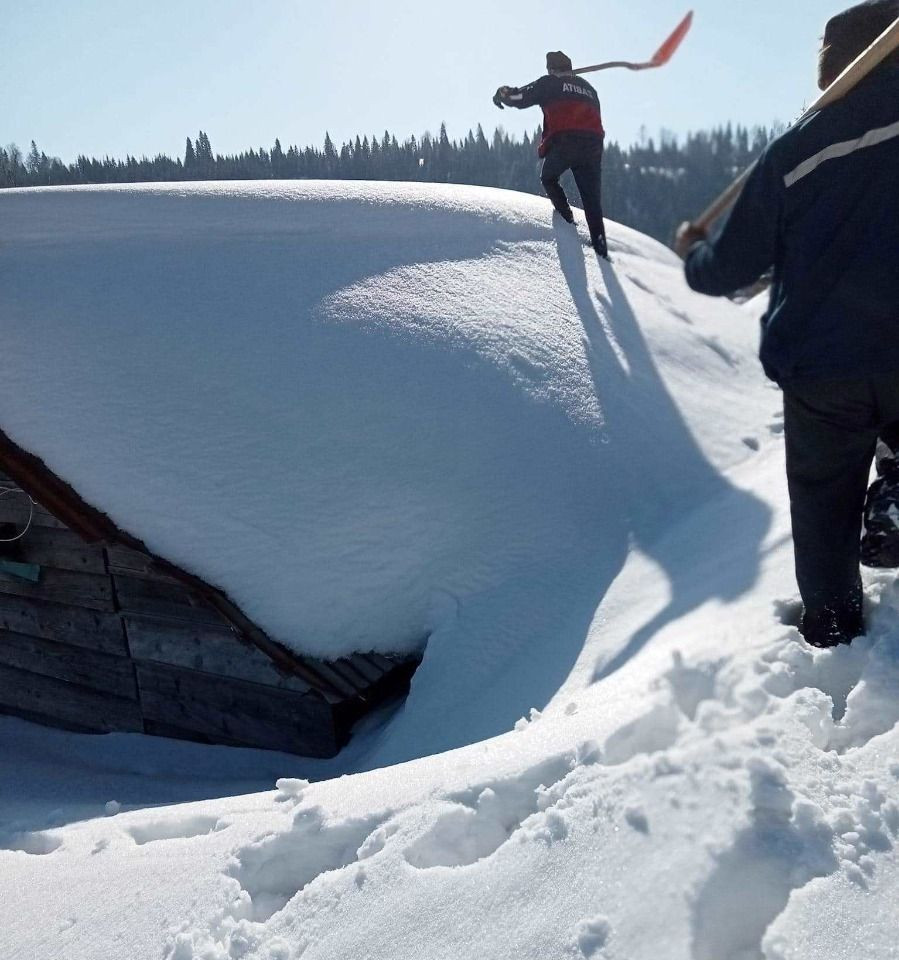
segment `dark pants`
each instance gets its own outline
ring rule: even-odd
[[[814,381],[784,387],[786,462],[790,499],[797,580],[809,623],[835,612],[837,620],[857,614],[860,627],[860,593],[859,549],[863,508],[877,437],[899,421],[899,371],[892,375],[852,381]]]
[[[571,170],[582,199],[585,214],[592,241],[596,252],[606,257],[607,249],[601,199],[601,173],[603,150],[603,141],[595,137],[587,137],[575,134],[559,134],[552,142],[542,165],[541,180],[547,195],[557,210],[564,216],[570,214],[569,202],[559,181],[566,170]]]

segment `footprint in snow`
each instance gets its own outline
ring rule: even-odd
[[[801,621],[803,606],[802,601],[798,598],[794,597],[787,600],[775,600],[773,605],[775,616],[783,625],[798,628]]]
[[[597,957],[610,940],[612,929],[610,923],[605,917],[598,915],[591,918],[586,918],[579,923],[575,932],[574,945],[583,957],[588,958]]]
[[[126,831],[134,840],[136,844],[142,845],[163,840],[186,839],[207,835],[227,828],[227,824],[223,824],[217,817],[197,815],[181,818],[175,818],[168,820],[156,821],[131,827]]]
[[[734,369],[738,368],[738,363],[731,353],[714,337],[702,337],[698,337],[702,343],[722,360],[729,368]]]
[[[572,757],[565,755],[539,764],[507,779],[480,784],[448,797],[443,810],[428,830],[406,849],[405,856],[410,865],[419,869],[468,866],[492,855],[511,838],[528,818],[540,815],[529,827],[530,837],[551,843],[567,835],[567,826],[559,813],[546,807],[552,803],[548,796],[551,790],[565,779],[572,770]],[[583,762],[592,762],[592,756],[585,755]]]
[[[252,902],[251,917],[257,922],[265,922],[283,909],[290,900],[321,876],[367,859],[382,850],[398,827],[387,822],[392,813],[384,812],[365,818],[329,821],[322,807],[301,808],[294,817],[291,827],[282,833],[266,836],[245,846],[237,851],[227,873],[237,880]]]
[[[842,645],[828,649],[817,649],[798,641],[794,637],[770,649],[757,664],[762,677],[761,688],[767,694],[784,699],[802,689],[811,688],[819,690],[831,699],[831,719],[838,724],[843,720],[847,712],[850,697],[870,671],[872,640],[867,637],[859,637],[850,645]],[[778,618],[786,626],[797,627],[801,618],[802,604],[798,601],[779,601],[774,605]],[[882,681],[891,686],[887,671],[881,670],[879,679],[871,684],[872,688]],[[872,709],[869,713],[868,722],[873,722],[883,711]],[[826,748],[839,749],[840,745],[830,735]],[[890,692],[885,699],[892,703],[896,698]]]
[[[681,709],[674,703],[660,703],[651,708],[647,713],[624,725],[609,736],[602,747],[602,762],[612,767],[625,763],[638,756],[649,755],[666,750],[673,746],[678,740],[682,718]]]
[[[565,755],[551,759],[507,779],[478,784],[467,790],[447,797],[442,811],[427,831],[406,848],[405,856],[410,865],[419,869],[468,866],[493,855],[514,835],[550,844],[567,837],[568,823],[555,805],[564,795],[566,779],[575,767],[596,763],[614,767],[636,757],[666,750],[677,741],[682,714],[676,705],[663,702],[615,731],[606,740],[601,749],[592,743],[581,745],[573,756]],[[625,813],[628,824],[638,832],[649,833],[649,822],[642,810],[634,808]]]
[[[631,828],[640,833],[648,835],[650,832],[649,820],[643,808],[637,805],[627,807],[624,813],[625,820]]]
[[[717,698],[717,680],[723,661],[714,662],[706,661],[700,662],[695,665],[687,665],[680,651],[674,651],[672,667],[662,677],[669,687],[679,710],[691,721],[695,720],[700,702]]]
[[[62,846],[63,840],[42,832],[21,832],[4,836],[0,834],[0,851],[9,851],[22,852],[34,856],[42,856],[51,854]]]
[[[770,924],[786,909],[791,894],[812,880],[835,872],[839,865],[833,849],[834,833],[811,804],[797,804],[780,771],[774,765],[758,760],[750,766],[751,788],[751,806],[748,825],[736,835],[733,845],[716,857],[714,869],[692,899],[692,960],[763,960],[762,940]]]

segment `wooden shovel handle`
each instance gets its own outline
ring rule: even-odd
[[[800,122],[812,114],[841,98],[852,89],[866,76],[895,50],[899,48],[899,17],[888,28],[839,75],[802,115],[797,122]],[[694,222],[694,226],[706,230],[736,202],[747,179],[755,167],[755,163],[746,169]]]

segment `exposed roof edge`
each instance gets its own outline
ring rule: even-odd
[[[17,485],[59,520],[88,542],[117,544],[140,551],[150,557],[160,570],[199,594],[219,612],[237,633],[251,642],[285,673],[298,676],[315,689],[329,697],[344,697],[347,692],[338,684],[323,676],[320,666],[326,668],[323,661],[315,661],[315,666],[272,639],[240,610],[225,592],[153,553],[141,540],[124,531],[107,515],[81,498],[72,486],[51,471],[43,461],[11,440],[5,432],[0,429],[0,466]]]

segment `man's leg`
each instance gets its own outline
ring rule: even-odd
[[[878,428],[876,404],[871,386],[865,381],[808,383],[784,389],[786,455],[797,580],[805,609],[801,629],[807,641],[820,647],[848,641],[863,631],[859,558],[862,514]]]
[[[877,568],[899,568],[899,525],[897,521],[899,505],[899,370],[891,375],[875,377],[873,382],[877,405],[879,435],[876,452],[877,478],[868,489],[863,517],[865,530],[861,542],[861,562],[867,566]]]
[[[584,156],[572,165],[572,171],[584,205],[584,209],[594,248],[599,255],[604,257],[608,255],[601,198],[602,164],[603,148],[601,142],[597,147],[592,146],[586,150]]]
[[[899,457],[899,422],[891,422],[884,426],[880,432],[880,438],[884,444],[890,451],[894,457]]]
[[[894,457],[899,457],[899,369],[891,374],[875,376],[872,381],[877,407],[877,418],[879,422],[879,438]]]
[[[559,180],[568,168],[568,162],[562,151],[557,148],[550,147],[548,154],[544,158],[541,170],[541,181],[545,191],[555,208],[564,219],[571,223],[573,222],[573,214],[568,200]]]

